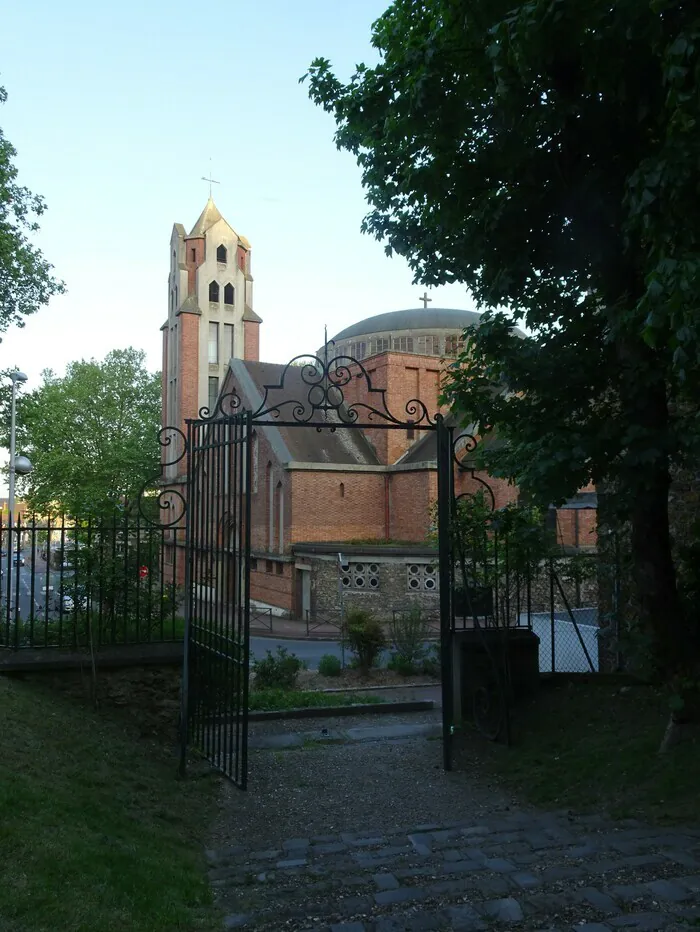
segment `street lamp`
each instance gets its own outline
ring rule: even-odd
[[[32,464],[26,456],[16,456],[15,451],[16,435],[16,397],[19,384],[27,381],[27,375],[19,371],[15,371],[10,374],[12,382],[11,411],[10,450],[9,471],[9,489],[8,500],[9,510],[8,533],[8,585],[11,577],[12,563],[12,531],[15,503],[15,474],[26,475],[32,471]]]

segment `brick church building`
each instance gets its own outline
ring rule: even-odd
[[[334,620],[349,602],[361,603],[385,616],[419,602],[428,612],[438,609],[438,581],[435,550],[427,540],[437,489],[435,433],[412,428],[386,430],[339,428],[332,432],[311,427],[278,427],[272,421],[257,426],[251,442],[251,598],[260,606],[303,619]],[[236,394],[244,409],[257,410],[265,399],[280,405],[308,394],[301,367],[259,361],[260,317],[254,312],[250,243],[227,223],[210,198],[189,235],[179,223],[173,226],[168,290],[169,316],[163,327],[163,425],[181,428],[203,408],[214,409],[218,398]],[[382,404],[399,420],[408,422],[407,403],[419,398],[431,416],[440,410],[438,402],[441,373],[447,361],[458,353],[464,328],[480,321],[475,311],[428,307],[391,311],[361,320],[331,337],[330,356],[349,356],[361,362],[373,388],[384,391]],[[595,492],[586,489],[555,514],[560,540],[565,546],[586,549],[595,546]],[[184,541],[173,535],[171,552],[167,558],[179,583],[184,579]],[[502,480],[488,479],[498,508],[517,498],[517,489]],[[351,380],[345,391],[345,402],[367,401],[368,381],[364,377]],[[183,461],[164,470],[168,487],[184,487]],[[460,492],[480,485],[466,473],[458,478]]]

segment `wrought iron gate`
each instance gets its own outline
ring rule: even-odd
[[[188,744],[195,747],[218,769],[244,790],[247,783],[250,583],[250,549],[251,413],[243,413],[188,421],[187,448],[188,469],[185,589],[185,646],[183,675],[181,765],[184,772]]]

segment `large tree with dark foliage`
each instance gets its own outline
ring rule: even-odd
[[[373,43],[381,55],[376,67],[358,66],[347,84],[340,81],[323,58],[310,67],[310,96],[335,117],[337,145],[356,154],[370,208],[363,227],[407,259],[418,281],[431,285],[464,282],[486,314],[481,327],[468,333],[464,353],[451,370],[445,394],[467,421],[476,421],[483,436],[495,430],[508,442],[484,446],[484,460],[494,474],[508,476],[539,502],[560,501],[590,480],[614,486],[621,518],[631,523],[631,551],[641,623],[651,633],[656,667],[670,678],[697,674],[691,621],[681,614],[669,529],[668,496],[672,467],[698,455],[700,356],[700,7],[680,0],[397,0],[373,26]],[[525,338],[513,330],[513,322],[526,326]]]

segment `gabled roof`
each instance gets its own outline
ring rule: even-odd
[[[318,430],[313,427],[276,427],[274,416],[269,416],[269,423],[256,425],[256,429],[278,435],[282,441],[285,456],[292,462],[303,463],[362,465],[381,465],[374,450],[361,429],[349,428],[330,430],[334,425],[342,423],[337,416],[329,416],[329,429]],[[293,420],[294,402],[307,403],[310,387],[302,378],[302,367],[290,366],[285,373],[285,365],[232,359],[230,363],[231,375],[246,407],[250,406],[254,410],[261,405],[265,392],[265,386],[278,386],[284,373],[284,385],[280,388],[269,392],[267,398],[267,406],[281,405],[281,420]],[[221,391],[231,390],[225,384]],[[320,411],[317,420],[322,418]]]
[[[189,235],[189,237],[200,237],[205,235],[206,231],[223,218],[210,196],[206,205]]]

